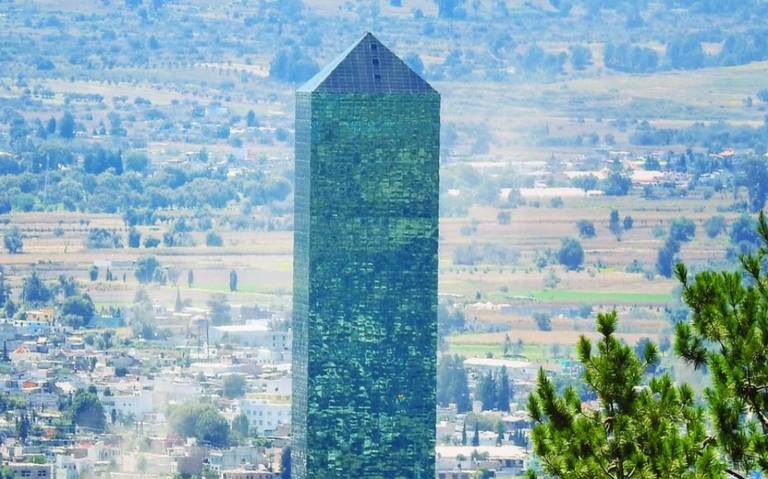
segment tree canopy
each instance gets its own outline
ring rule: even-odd
[[[584,405],[575,388],[569,387],[559,395],[553,382],[541,369],[535,391],[529,398],[528,409],[534,424],[531,436],[534,450],[540,461],[545,477],[568,479],[593,478],[619,479],[640,478],[723,478],[723,467],[707,434],[703,410],[696,406],[692,389],[687,386],[676,386],[668,375],[648,378],[648,369],[658,361],[658,352],[654,343],[647,343],[641,357],[616,337],[617,313],[598,314],[597,329],[601,336],[594,352],[592,342],[583,335],[578,344],[578,357],[585,369],[583,378],[587,388],[597,396],[597,404],[593,407]],[[529,471],[527,478],[536,478],[538,474]]]
[[[99,432],[103,432],[106,428],[106,418],[103,406],[95,392],[83,390],[78,390],[72,401],[69,412],[75,424],[81,427],[90,429]]]
[[[744,271],[702,272],[690,277],[686,266],[678,264],[675,274],[683,286],[682,299],[691,309],[690,319],[676,324],[675,351],[696,368],[708,368],[711,385],[705,389],[705,399],[712,419],[718,447],[731,463],[733,477],[745,477],[754,472],[768,473],[768,315],[768,276],[765,271],[764,261],[768,252],[768,225],[765,216],[761,211],[757,227],[761,245],[756,252],[742,256],[739,260]]]
[[[206,402],[190,401],[173,409],[169,418],[170,427],[182,437],[193,437],[203,444],[219,448],[227,446],[229,442],[229,427],[227,421],[214,405]]]

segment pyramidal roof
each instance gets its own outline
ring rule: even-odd
[[[429,93],[436,92],[432,87],[378,40],[374,35],[369,32],[297,90],[299,92],[373,93]]]

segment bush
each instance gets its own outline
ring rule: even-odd
[[[136,228],[131,228],[128,235],[128,246],[131,248],[139,248],[141,244],[141,234]]]
[[[577,227],[579,232],[579,236],[583,238],[594,238],[596,235],[596,231],[593,222],[586,220],[581,220],[577,222]]]
[[[223,240],[221,236],[215,232],[211,231],[206,234],[206,246],[213,247],[219,247],[223,246]]]
[[[720,235],[726,228],[726,223],[725,218],[721,215],[717,215],[710,218],[704,222],[704,226],[705,232],[709,238],[713,239]]]
[[[97,228],[89,231],[86,242],[86,246],[91,249],[98,249],[121,248],[123,247],[122,239],[117,233],[103,228]]]
[[[692,220],[685,218],[678,218],[673,220],[670,226],[669,239],[678,242],[687,242],[692,240],[695,236],[696,227]]]
[[[22,252],[23,248],[23,242],[22,235],[20,231],[17,227],[14,227],[5,233],[4,238],[4,245],[6,250],[11,254],[17,254]]]
[[[145,248],[155,248],[160,245],[161,241],[160,239],[152,236],[147,236],[144,240],[143,244]]]
[[[540,331],[552,331],[551,323],[551,319],[549,315],[545,313],[541,312],[536,312],[538,313],[534,313],[533,318],[537,326]]]
[[[561,240],[561,247],[558,253],[558,261],[569,270],[577,270],[582,266],[584,259],[584,251],[579,241],[573,238],[565,238]]]

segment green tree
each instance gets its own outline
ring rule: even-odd
[[[83,294],[66,298],[61,304],[59,308],[59,315],[66,324],[71,327],[77,329],[87,326],[93,318],[96,310],[93,302],[87,294]]]
[[[558,262],[570,270],[577,270],[581,268],[584,260],[584,252],[580,242],[574,238],[563,238],[561,241],[561,247],[558,253]]]
[[[482,375],[478,383],[477,392],[477,398],[481,401],[483,410],[492,410],[496,408],[498,401],[497,384],[494,375],[490,371],[483,375]]]
[[[206,246],[213,247],[219,247],[223,246],[223,240],[221,236],[217,233],[213,231],[209,231],[206,236]]]
[[[616,337],[617,315],[613,312],[597,316],[597,329],[601,336],[595,353],[590,340],[582,335],[577,347],[579,359],[585,369],[583,378],[587,389],[596,395],[599,405],[595,408],[584,408],[575,387],[568,387],[561,395],[541,368],[535,392],[529,397],[528,410],[534,424],[531,435],[534,450],[547,477],[567,479],[594,478],[619,479],[639,478],[680,479],[684,478],[719,479],[724,477],[722,464],[706,430],[703,410],[696,406],[693,392],[689,386],[676,386],[668,375],[646,379],[648,367],[658,362],[658,350],[649,342],[640,358]],[[536,474],[530,471],[527,477],[535,478]]]
[[[669,238],[675,241],[682,242],[689,242],[695,238],[696,230],[695,222],[687,218],[683,217],[679,218],[673,219],[670,225]]]
[[[290,446],[284,446],[281,451],[281,458],[280,479],[291,479],[291,450]]]
[[[438,361],[437,382],[437,401],[439,405],[445,407],[452,403],[456,405],[457,412],[462,413],[470,411],[471,407],[467,373],[463,366],[464,357],[456,355],[441,355]]]
[[[438,16],[442,18],[463,18],[466,14],[464,7],[465,0],[434,0],[438,8]]]
[[[145,284],[150,282],[155,278],[155,273],[161,265],[154,256],[143,256],[136,261],[134,268],[134,274],[136,278],[140,283]]]
[[[502,353],[504,357],[506,357],[510,355],[513,349],[513,344],[511,339],[508,333],[505,333],[505,338],[502,344]]]
[[[596,235],[596,230],[593,222],[586,220],[581,220],[577,222],[577,227],[580,237],[585,238],[594,238]]]
[[[141,233],[135,228],[130,228],[128,235],[128,246],[131,248],[139,248],[141,244]]]
[[[496,410],[508,412],[510,411],[510,405],[511,389],[509,376],[506,367],[502,366],[498,379],[498,393]]]
[[[35,270],[31,275],[23,280],[21,295],[21,301],[26,304],[35,305],[44,304],[51,300],[53,295],[50,289],[42,280]]]
[[[505,428],[504,423],[502,420],[498,420],[495,425],[495,430],[497,434],[496,444],[497,446],[501,446],[503,442],[505,432]]]
[[[592,174],[587,175],[581,175],[574,178],[571,182],[573,186],[584,190],[585,192],[597,189],[599,182],[599,178]]]
[[[236,271],[232,270],[229,275],[229,288],[231,292],[233,292],[237,291],[238,287],[238,276]]]
[[[246,126],[249,127],[256,127],[260,124],[259,123],[253,110],[249,110],[247,113],[246,118]]]
[[[690,278],[686,267],[682,264],[677,265],[676,274],[683,287],[682,299],[692,310],[690,319],[676,324],[675,349],[678,354],[697,368],[707,367],[711,384],[705,391],[705,398],[712,419],[718,446],[729,461],[729,474],[733,477],[749,477],[754,472],[768,473],[768,321],[766,314],[768,310],[768,276],[764,270],[764,261],[768,252],[768,224],[762,211],[756,228],[762,244],[756,252],[740,257],[742,271],[702,272]]]
[[[14,227],[5,232],[4,239],[3,241],[5,249],[11,254],[20,254],[23,250],[23,238],[21,233],[18,227]]]
[[[188,270],[187,279],[187,284],[189,288],[192,288],[194,284],[194,273],[192,269]]]
[[[474,426],[474,431],[472,441],[472,446],[477,448],[480,444],[479,429],[479,421],[476,420]]]
[[[768,194],[768,166],[763,158],[754,157],[750,157],[740,164],[739,184],[746,186],[748,191],[750,212],[759,212],[765,205]]]
[[[612,165],[607,178],[602,183],[602,188],[606,195],[613,196],[624,196],[628,194],[632,185],[630,176],[631,172],[627,171],[623,166],[620,161],[616,160]]]
[[[462,431],[461,436],[461,445],[466,447],[467,443],[467,436],[466,423],[466,419],[463,423]]]
[[[81,427],[97,432],[103,432],[106,428],[106,418],[103,406],[95,392],[83,390],[78,390],[75,395],[71,404],[69,412],[75,424]]]
[[[676,256],[680,250],[680,243],[670,238],[668,238],[664,245],[659,251],[657,255],[656,267],[659,274],[667,278],[671,278],[672,277],[674,265],[676,260]]]
[[[200,443],[204,445],[209,445],[213,447],[226,447],[229,442],[229,426],[226,420],[217,410],[211,409],[207,409],[202,412],[196,421],[196,428],[197,438]]]
[[[181,289],[177,288],[177,293],[176,297],[174,311],[178,312],[182,311],[184,307],[184,304],[181,297],[180,290]]]
[[[622,224],[620,218],[619,211],[616,209],[612,209],[609,216],[609,229],[618,239],[622,232]]]
[[[153,248],[155,248],[160,245],[161,241],[160,239],[152,236],[147,236],[146,238],[145,236],[143,243],[144,247],[148,249]]]
[[[73,115],[69,112],[65,112],[58,124],[59,128],[59,134],[62,138],[69,139],[73,138],[75,135],[75,120]]]
[[[704,228],[706,233],[709,238],[714,239],[726,230],[726,221],[724,216],[720,215],[716,215],[708,219],[704,222]]]
[[[238,436],[242,439],[248,438],[249,432],[249,423],[248,418],[245,414],[241,413],[234,417],[232,424],[232,431]]]
[[[572,67],[576,70],[583,70],[592,64],[592,54],[591,50],[587,47],[580,45],[575,45],[570,48],[570,56]]]
[[[533,314],[533,318],[537,326],[540,331],[552,331],[551,322],[551,318],[549,314],[542,312],[537,312]]]
[[[214,405],[207,402],[191,401],[172,409],[170,414],[169,421],[171,429],[183,437],[195,437],[202,444],[220,448],[229,445],[229,427],[226,420]]]
[[[93,264],[89,270],[89,277],[90,281],[94,282],[98,280],[99,272],[99,267]]]
[[[294,47],[278,51],[276,55],[270,63],[269,77],[271,78],[291,83],[297,83],[305,81],[312,77],[319,69],[318,65],[311,59],[304,54],[298,47]]]
[[[233,399],[231,398],[242,397],[245,393],[245,376],[238,374],[232,374],[226,376],[223,381],[223,395],[228,398]]]
[[[16,417],[15,423],[16,435],[19,440],[22,444],[25,444],[30,432],[30,423],[25,410],[21,415]]]
[[[210,310],[210,318],[213,325],[229,324],[231,320],[231,308],[228,302],[226,295],[219,293],[215,293],[208,298],[207,305]]]

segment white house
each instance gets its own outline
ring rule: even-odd
[[[132,417],[139,421],[144,415],[153,413],[153,397],[152,392],[141,388],[135,390],[117,391],[111,396],[104,396],[102,399],[105,411],[108,417],[112,414],[113,409],[118,417]]]
[[[465,369],[473,370],[480,373],[491,371],[497,374],[505,366],[511,380],[518,382],[522,382],[535,381],[539,371],[539,366],[531,362],[507,359],[487,358],[469,358],[464,361],[464,365]]]
[[[267,320],[256,320],[250,321],[245,324],[217,326],[210,328],[210,342],[223,342],[236,343],[245,346],[261,348],[266,348],[279,351],[291,349],[291,335],[290,331],[272,331]]]
[[[290,424],[291,408],[290,402],[276,398],[272,399],[260,397],[247,397],[239,400],[239,406],[240,412],[248,418],[251,428],[258,433],[262,434],[274,432],[280,424]]]

